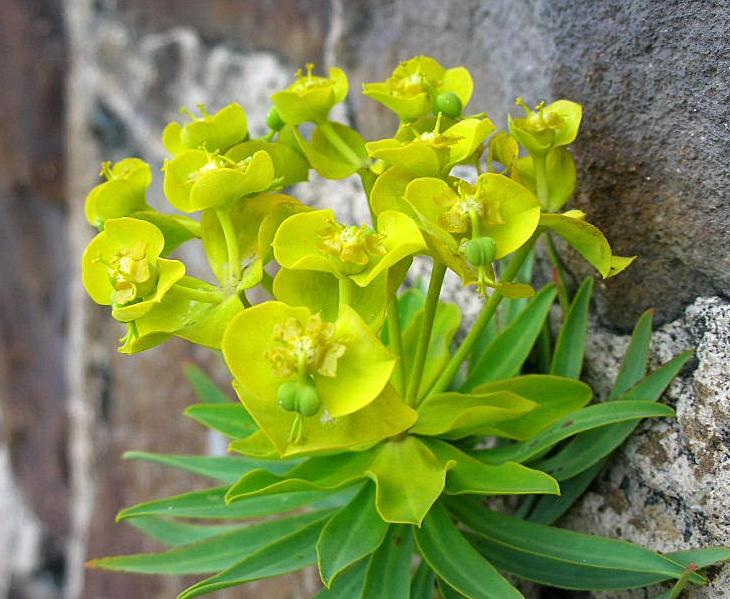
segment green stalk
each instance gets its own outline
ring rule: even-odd
[[[189,299],[205,303],[220,303],[226,298],[223,292],[216,290],[197,289],[184,286],[179,283],[174,286],[175,292]]]
[[[431,394],[438,393],[446,389],[457,373],[462,364],[468,357],[474,345],[493,316],[503,297],[503,295],[496,289],[490,296],[476,321],[462,343],[441,374],[431,390]],[[509,264],[501,278],[502,282],[511,282],[517,275],[523,263],[528,256],[540,233],[536,232],[515,254]]]
[[[536,155],[532,155],[533,160],[537,197],[541,204],[544,210],[548,210],[549,204],[549,190],[547,174],[547,154]]]
[[[398,359],[398,363],[396,366],[399,386],[402,394],[406,394],[406,375],[402,345],[402,340],[399,317],[397,299],[395,293],[388,303],[388,310],[387,314],[388,322],[389,346]]]
[[[697,564],[691,563],[685,570],[684,572],[674,585],[667,599],[678,599],[683,591],[689,583],[689,580],[698,569]]]
[[[377,177],[374,173],[367,168],[360,168],[358,171],[368,203],[368,207],[373,228],[376,228],[377,224],[377,219],[372,207],[370,199],[371,191]]]
[[[432,332],[435,315],[446,270],[446,266],[440,262],[434,261],[424,311],[423,324],[413,364],[406,394],[406,403],[411,406],[415,406],[417,397],[420,387]]]
[[[351,282],[348,277],[342,275],[339,279],[339,311],[341,312],[342,307],[345,305],[351,305],[352,297],[352,293]]]
[[[224,236],[227,250],[228,260],[228,284],[233,284],[237,283],[240,277],[240,260],[239,249],[235,229],[229,211],[222,209],[216,211]]]
[[[567,314],[570,304],[570,299],[568,296],[568,279],[567,281],[565,266],[558,253],[551,235],[547,234],[545,238],[549,257],[556,270],[558,277],[558,296],[560,304],[564,314]]]
[[[323,121],[317,125],[320,130],[328,140],[348,162],[357,167],[362,167],[363,163],[361,159],[354,151],[339,135],[335,130],[329,121]]]

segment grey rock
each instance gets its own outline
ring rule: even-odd
[[[562,524],[578,530],[630,540],[660,551],[670,551],[709,546],[727,546],[730,542],[730,395],[730,304],[718,298],[700,298],[687,308],[683,317],[663,326],[654,334],[652,344],[652,368],[688,349],[696,349],[696,359],[672,384],[662,400],[676,407],[677,419],[646,420],[624,446],[615,453],[608,468],[584,497],[563,520]],[[588,346],[586,376],[601,395],[605,395],[629,338],[593,329]],[[725,565],[714,577],[709,587],[691,592],[688,596],[694,599],[727,597],[730,590],[730,566]],[[606,599],[644,597],[640,592],[596,596]]]

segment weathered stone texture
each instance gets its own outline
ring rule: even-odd
[[[683,317],[660,328],[653,337],[653,367],[688,349],[696,349],[696,361],[690,363],[670,387],[663,400],[677,409],[677,420],[645,421],[638,431],[614,456],[610,466],[574,510],[562,522],[569,527],[588,532],[630,539],[661,551],[669,551],[714,545],[727,545],[730,538],[730,375],[727,368],[730,358],[730,304],[717,298],[701,298],[688,307]],[[588,362],[587,375],[600,393],[606,393],[629,338],[594,329],[587,352]],[[691,591],[688,598],[724,598],[730,589],[730,567],[724,566],[706,589]],[[607,598],[637,598],[646,596],[638,593],[598,595]]]

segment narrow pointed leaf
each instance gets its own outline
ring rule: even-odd
[[[411,563],[413,540],[412,526],[402,525],[391,525],[383,543],[372,556],[368,568],[361,599],[366,599],[380,597],[391,599],[410,599]]]
[[[338,576],[329,589],[325,587],[311,599],[356,599],[361,597],[362,592],[365,582],[365,578],[370,559],[365,558],[349,567]]]
[[[318,566],[323,581],[328,588],[338,574],[359,560],[375,551],[382,544],[389,527],[379,516],[375,507],[375,486],[371,483],[366,485],[353,500],[334,515],[325,526],[317,543]]]
[[[550,369],[551,374],[574,378],[579,378],[582,369],[588,323],[588,315],[593,287],[593,278],[587,277],[580,286],[565,317],[565,319],[557,340]]]
[[[228,396],[204,371],[194,364],[187,364],[184,368],[184,374],[192,386],[200,402],[204,404],[229,404],[234,403],[233,398]]]
[[[124,453],[124,459],[133,460],[138,460],[155,463],[210,477],[219,481],[232,483],[237,481],[246,473],[254,469],[262,468],[275,473],[284,473],[297,465],[297,461],[262,460],[242,457],[183,455],[160,454],[134,451]]]
[[[553,478],[541,471],[529,468],[514,462],[506,462],[498,465],[486,464],[448,443],[435,439],[424,439],[424,442],[441,461],[452,464],[447,474],[445,493],[453,495],[469,494],[492,495],[503,495],[541,493],[556,494],[560,492],[558,484]]]
[[[521,375],[511,379],[497,381],[477,387],[474,392],[478,394],[505,391],[514,393],[539,405],[532,410],[513,420],[503,421],[494,426],[501,431],[500,436],[521,440],[531,439],[549,426],[587,405],[592,397],[592,390],[588,385],[578,380],[550,375],[533,375]]]
[[[527,358],[538,336],[555,298],[556,290],[554,285],[549,285],[542,289],[504,331],[495,338],[483,352],[480,359],[471,370],[467,379],[462,387],[462,391],[469,391],[477,386],[490,381],[511,377],[518,373],[524,362]]]
[[[700,568],[704,568],[717,563],[730,560],[730,547],[711,547],[709,548],[684,550],[664,554],[666,557],[676,562],[685,568],[694,562]]]
[[[224,499],[229,486],[223,486],[146,502],[121,510],[117,516],[117,522],[131,518],[155,515],[160,516],[207,519],[223,519],[246,518],[282,513],[326,498],[330,494],[325,491],[306,491],[282,494],[272,497],[253,498],[249,500],[230,505],[226,504]]]
[[[241,527],[235,530],[197,542],[172,549],[163,553],[153,553],[119,556],[99,559],[91,562],[91,566],[109,570],[144,573],[167,574],[195,574],[216,572],[227,568],[277,541],[308,527],[313,523],[320,523],[332,513],[312,512],[283,519],[273,520],[259,524]]]
[[[451,521],[448,514],[441,505],[437,504],[429,513],[420,529],[416,529],[415,537],[418,550],[433,571],[450,585],[463,594],[472,599],[524,599],[523,595],[508,582],[464,537]]]
[[[538,499],[527,519],[538,524],[551,525],[561,517],[586,490],[594,479],[606,464],[607,459],[602,459],[574,477],[560,481],[560,496],[544,495]]]
[[[366,471],[373,459],[372,451],[337,454],[325,457],[310,458],[287,473],[279,475],[263,469],[254,470],[246,474],[229,489],[226,500],[233,504],[239,501],[261,496],[275,497],[281,494],[319,490],[335,489],[350,485],[366,477]]]
[[[519,577],[552,586],[578,590],[602,590],[636,588],[678,578],[683,574],[684,567],[675,562],[645,548],[626,542],[532,523],[486,509],[476,501],[448,501],[448,509],[476,534],[469,537],[484,555],[498,567]],[[692,580],[700,585],[704,579],[696,574]]]
[[[541,462],[539,467],[555,476],[560,480],[572,478],[610,454],[623,443],[638,425],[638,421],[621,422],[594,430],[587,431],[577,436],[565,447],[554,456]],[[648,402],[656,402],[663,392],[692,354],[687,352],[678,356],[655,371],[632,388],[620,398],[621,403],[633,401]],[[615,400],[603,405],[616,405],[619,401]]]
[[[411,582],[411,586],[410,599],[433,599],[436,579],[435,573],[430,568],[425,560],[421,560]]]
[[[635,325],[629,344],[622,361],[621,367],[608,397],[609,401],[617,399],[642,379],[646,375],[652,332],[652,325],[654,310],[650,309],[643,313]]]
[[[220,432],[229,437],[234,439],[246,437],[259,429],[251,417],[242,405],[232,403],[224,404],[198,404],[190,406],[183,413],[207,427]]]
[[[615,401],[601,404],[597,404],[586,407],[565,418],[544,431],[531,441],[512,444],[478,452],[478,457],[488,463],[501,463],[507,461],[525,462],[541,454],[559,442],[578,433],[616,423],[643,419],[649,417],[670,417],[674,416],[674,410],[668,406],[648,401]]]
[[[148,536],[157,540],[168,547],[176,547],[196,542],[241,528],[242,524],[227,524],[209,525],[193,524],[173,519],[155,516],[133,518],[127,522]]]
[[[234,586],[261,579],[274,577],[310,566],[316,562],[315,543],[326,520],[319,520],[292,534],[278,539],[225,570],[216,575],[201,581],[184,590],[177,599],[189,599]]]

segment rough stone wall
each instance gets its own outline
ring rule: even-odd
[[[534,101],[567,96],[586,105],[585,125],[575,152],[580,171],[580,192],[574,202],[608,233],[618,252],[642,257],[627,273],[599,286],[597,319],[585,370],[600,392],[609,382],[627,338],[615,331],[627,330],[641,311],[653,305],[663,326],[653,340],[656,364],[691,346],[698,356],[665,398],[678,407],[677,421],[645,423],[566,520],[571,527],[630,539],[666,550],[710,544],[729,544],[730,381],[728,376],[730,309],[724,299],[730,291],[729,174],[730,5],[726,1],[470,0],[276,0],[4,0],[0,5],[0,74],[6,87],[0,98],[0,297],[0,523],[0,598],[170,597],[185,581],[84,571],[83,561],[99,554],[154,549],[129,527],[113,524],[114,513],[124,505],[190,488],[196,478],[178,476],[172,481],[161,468],[119,460],[125,449],[177,452],[203,451],[212,441],[183,417],[169,418],[194,400],[181,377],[180,362],[192,359],[225,376],[212,356],[175,342],[133,358],[116,355],[116,330],[105,311],[92,306],[79,285],[78,258],[92,232],[82,217],[83,196],[95,182],[99,161],[134,154],[161,165],[160,129],[183,106],[205,101],[211,109],[236,99],[248,107],[255,132],[262,128],[264,99],[306,61],[347,67],[354,93],[344,114],[371,138],[390,132],[395,122],[387,112],[357,94],[360,82],[384,78],[397,61],[422,52],[471,69],[477,83],[474,105],[502,124],[517,94]],[[220,595],[235,597],[307,598],[317,586],[316,575],[309,573]],[[341,217],[362,220],[364,204],[357,203],[358,185],[349,181],[306,192],[308,201],[334,203]],[[730,591],[730,568],[724,568],[707,589],[691,593],[692,599],[726,597]],[[448,292],[472,313],[479,302],[452,284]],[[577,277],[586,273],[578,260],[570,261]],[[200,255],[184,256],[204,270]]]

